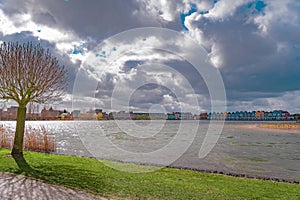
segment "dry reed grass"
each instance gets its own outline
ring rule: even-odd
[[[276,123],[272,124],[260,124],[259,127],[262,128],[280,129],[300,129],[300,124],[298,123]]]
[[[34,151],[41,152],[55,152],[56,148],[55,147],[55,135],[49,131],[43,126],[39,128],[34,128],[30,126],[29,126],[25,128],[24,137],[24,150]],[[4,125],[0,125],[0,148],[6,148],[11,149],[13,145],[14,133],[15,132],[3,126]]]

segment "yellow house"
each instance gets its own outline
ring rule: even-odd
[[[97,119],[99,120],[103,120],[103,113],[101,112],[100,111],[97,115]]]

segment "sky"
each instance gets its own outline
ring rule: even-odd
[[[58,108],[79,109],[101,108],[106,111],[130,110],[138,112],[161,112],[186,111],[197,113],[214,109],[222,111],[257,110],[268,111],[278,109],[287,110],[293,113],[300,113],[300,0],[184,0],[180,1],[154,0],[29,0],[0,0],[0,42],[16,41],[21,42],[32,41],[50,49],[52,53],[67,70],[69,84],[66,93],[59,102],[49,104]],[[210,73],[205,73],[204,63],[210,66]],[[201,65],[197,67],[192,61],[195,57]],[[222,97],[224,89],[226,100]]]

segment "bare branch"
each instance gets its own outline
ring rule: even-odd
[[[0,49],[0,99],[11,99],[16,101],[20,105],[25,105],[29,102],[44,103],[52,99],[55,99],[59,97],[63,94],[66,87],[66,72],[64,66],[61,66],[56,58],[51,56],[49,49],[45,50],[39,45],[34,45],[30,42],[22,44],[9,42],[1,44]]]

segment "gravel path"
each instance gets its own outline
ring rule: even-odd
[[[7,173],[0,173],[0,199],[3,200],[62,200],[107,200],[104,198],[100,197],[89,194],[81,191],[77,191],[60,186],[44,183],[40,181],[27,178],[25,176]]]

